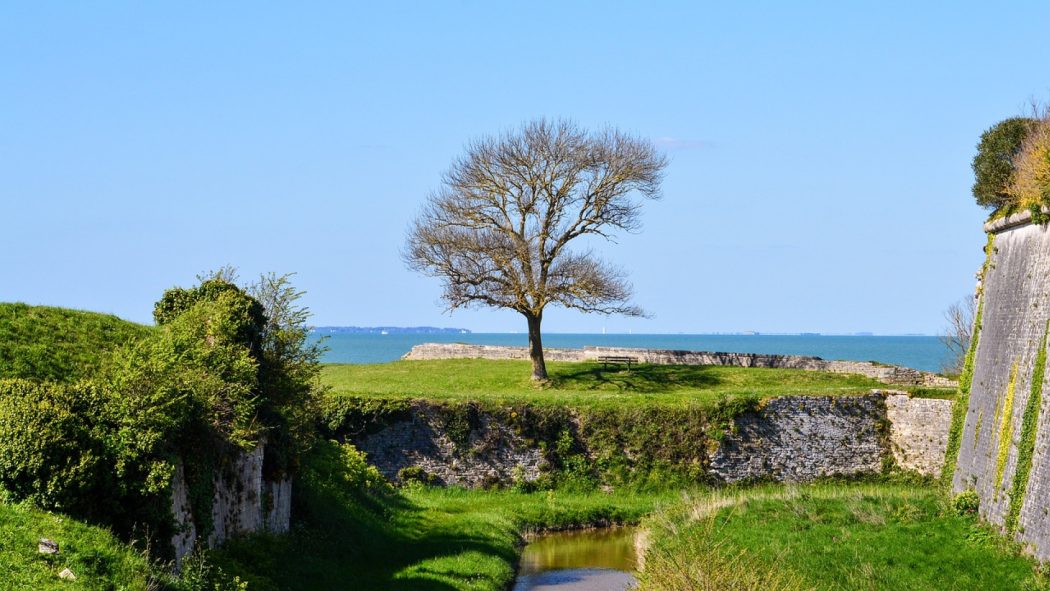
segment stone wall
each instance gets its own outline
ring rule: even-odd
[[[1050,559],[1050,429],[1044,379],[1033,385],[1036,363],[1050,318],[1050,231],[1044,226],[1031,224],[1028,211],[986,225],[986,230],[993,235],[993,246],[982,278],[980,307],[982,319],[972,367],[972,380],[960,447],[952,484],[955,492],[973,488],[980,496],[980,512],[982,517],[1009,530],[1008,534],[1027,544],[1040,560]],[[1034,429],[1034,443],[1029,439],[1030,469],[1026,478],[1017,476],[1018,450],[1023,437],[1026,408],[1032,395],[1040,396],[1040,404],[1033,404],[1030,414]],[[1012,528],[1006,526],[1012,508],[1017,521]]]
[[[291,480],[270,481],[263,478],[264,444],[260,444],[250,452],[232,451],[214,477],[214,494],[211,507],[212,530],[206,540],[207,547],[212,548],[235,536],[261,531],[284,532],[289,530],[291,505]],[[175,551],[177,567],[181,567],[182,559],[192,551],[200,539],[194,521],[182,461],[177,464],[172,489],[172,512],[176,528],[172,541]]]
[[[643,349],[608,347],[585,347],[581,349],[544,348],[545,360],[575,362],[594,361],[600,356],[630,356],[642,363],[659,364],[723,366],[799,369],[863,375],[889,384],[901,386],[956,387],[956,382],[935,374],[904,367],[857,361],[825,360],[815,357],[787,355]],[[529,356],[527,347],[433,343],[425,343],[413,347],[402,359],[409,360],[425,360],[463,358],[474,358],[508,360],[528,360]]]
[[[896,391],[876,391],[861,397],[825,397],[791,396],[769,400],[757,411],[746,413],[736,419],[736,425],[711,452],[713,441],[700,438],[693,442],[696,457],[707,458],[705,471],[712,480],[728,482],[750,479],[801,481],[827,476],[879,472],[885,460],[893,457],[901,467],[926,475],[938,475],[944,458],[946,438],[951,414],[951,401],[914,399]],[[507,485],[516,479],[530,481],[542,475],[546,462],[537,441],[524,438],[489,413],[479,411],[466,438],[456,444],[445,430],[447,408],[418,401],[396,420],[357,438],[354,443],[387,478],[396,481],[402,469],[417,467],[441,484],[475,487],[498,483]],[[585,419],[576,414],[572,420],[576,424]]]
[[[880,438],[879,422],[885,416],[886,406],[882,395],[875,393],[866,396],[837,398],[794,396],[773,399],[757,412],[748,413],[736,420],[736,432],[725,437],[711,458],[710,470],[719,480],[730,483],[745,480],[806,481],[829,476],[846,476],[880,471],[886,450]]]
[[[897,465],[904,469],[937,477],[941,474],[948,442],[952,404],[951,400],[913,398],[902,393],[886,392],[885,402],[887,418],[890,425],[890,438],[891,450]]]
[[[543,455],[537,447],[531,447],[508,427],[487,414],[478,416],[478,426],[471,429],[467,440],[457,443],[448,436],[438,408],[422,403],[413,406],[408,419],[391,424],[377,433],[359,439],[355,444],[388,480],[398,481],[401,469],[413,467],[421,468],[436,484],[477,487],[498,483],[511,483],[516,476],[530,482],[539,476]]]

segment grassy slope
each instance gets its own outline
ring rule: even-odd
[[[0,379],[16,377],[71,382],[90,376],[100,365],[105,353],[129,341],[147,334],[150,328],[123,320],[115,316],[60,308],[12,303],[0,303]]]
[[[633,368],[629,372],[618,369],[603,371],[600,364],[554,362],[547,365],[553,385],[540,389],[530,382],[528,361],[502,361],[467,359],[432,361],[407,361],[370,365],[326,365],[321,379],[332,388],[332,394],[380,398],[413,398],[445,400],[500,402],[504,401],[595,406],[602,405],[665,405],[710,404],[725,396],[731,397],[746,394],[767,397],[795,394],[818,395],[857,395],[885,385],[866,377],[799,370],[727,367],[644,365]]]
[[[118,540],[106,530],[87,525],[67,517],[33,509],[23,505],[0,504],[0,589],[13,591],[88,590],[146,590],[150,569],[143,557]],[[61,551],[55,557],[47,557],[38,553],[37,546],[39,540],[45,537],[58,542]],[[60,579],[57,574],[67,567],[78,577],[72,582]]]
[[[1045,582],[1035,576],[1032,562],[973,518],[956,515],[947,508],[942,495],[937,489],[899,485],[867,485],[845,486],[820,485],[800,488],[768,487],[707,495],[667,510],[650,520],[652,545],[646,559],[643,591],[720,588],[768,590],[776,591],[857,589],[874,590],[991,590],[1042,589]]]
[[[325,443],[312,452],[296,490],[297,527],[285,537],[261,536],[228,544],[217,558],[228,572],[248,579],[251,591],[282,590],[313,590],[494,591],[503,590],[513,578],[520,532],[529,529],[576,526],[606,522],[636,522],[661,502],[671,502],[675,493],[583,492],[562,491],[529,493],[412,487],[384,493],[355,488],[353,470],[343,473],[336,464],[337,446]]]

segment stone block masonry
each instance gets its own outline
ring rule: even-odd
[[[509,427],[486,413],[478,417],[479,424],[471,429],[465,441],[454,442],[447,431],[438,408],[422,403],[414,406],[407,420],[399,421],[372,435],[356,441],[356,445],[388,480],[398,481],[402,469],[419,467],[437,484],[475,488],[493,484],[510,484],[516,477],[531,482],[540,476],[540,468],[544,460],[541,450],[528,444]]]
[[[292,483],[290,479],[271,481],[263,478],[264,443],[261,443],[249,452],[235,451],[228,455],[226,463],[214,476],[214,493],[210,510],[213,527],[205,542],[208,548],[217,547],[228,539],[241,535],[263,531],[278,533],[288,532],[290,524]],[[177,568],[181,568],[182,559],[191,553],[201,539],[195,524],[182,462],[177,463],[172,489],[172,513],[177,532],[172,538]]]
[[[883,396],[872,394],[868,396],[841,398],[793,396],[773,399],[757,412],[749,413],[737,419],[735,433],[726,436],[711,459],[710,468],[719,480],[730,483],[749,480],[806,481],[829,476],[847,476],[880,472],[885,449],[879,440],[879,417],[886,416]]]
[[[890,425],[890,438],[891,450],[898,466],[906,470],[936,477],[941,475],[949,436],[950,418],[953,402],[949,400],[916,398],[912,398],[903,393],[887,391],[885,401],[887,418]]]
[[[981,282],[981,324],[971,366],[973,374],[952,485],[956,492],[974,488],[980,498],[980,515],[1026,545],[1039,560],[1050,560],[1050,414],[1047,410],[1045,372],[1036,371],[1041,357],[1045,361],[1045,337],[1050,316],[1050,232],[1045,225],[1032,224],[1029,211],[988,223],[984,229],[992,235],[991,249]],[[1019,471],[1019,457],[1024,464]]]
[[[891,385],[954,388],[957,383],[942,376],[910,368],[866,362],[834,360],[825,360],[815,357],[783,355],[601,347],[586,347],[582,349],[544,349],[545,360],[573,362],[596,361],[599,356],[631,356],[643,363],[657,364],[752,367],[794,369],[863,375]],[[474,358],[500,360],[529,360],[528,349],[524,347],[434,343],[425,343],[413,347],[402,359],[409,360],[427,360],[465,358]]]
[[[903,469],[931,476],[939,474],[943,465],[952,401],[919,399],[894,391],[874,391],[866,396],[850,397],[787,396],[768,400],[758,410],[741,414],[719,443],[701,437],[687,444],[695,450],[687,456],[707,458],[704,471],[712,481],[729,482],[748,480],[805,481],[823,477],[879,473],[891,457]],[[461,433],[457,444],[446,428],[448,407],[419,401],[398,419],[357,438],[354,443],[387,478],[396,481],[404,468],[419,468],[440,484],[473,487],[534,480],[542,474],[547,465],[540,445],[552,448],[554,441],[541,442],[527,439],[491,413],[479,410],[468,433]],[[647,454],[646,449],[623,450],[622,455]],[[594,455],[586,440],[582,440],[583,453]],[[584,419],[575,411],[574,424]],[[667,429],[674,430],[673,418]],[[690,419],[683,414],[681,423]]]

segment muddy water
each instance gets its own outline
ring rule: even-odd
[[[600,529],[555,533],[538,536],[529,541],[523,551],[519,572],[514,591],[622,591],[633,587],[636,581],[632,573],[637,569],[637,560],[634,543],[635,528],[604,528]]]

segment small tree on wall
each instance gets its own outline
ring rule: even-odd
[[[638,316],[644,313],[629,302],[632,290],[623,273],[588,250],[574,250],[570,247],[585,236],[613,239],[615,232],[638,230],[643,200],[657,198],[666,161],[651,142],[610,129],[591,133],[570,122],[539,120],[528,123],[514,133],[474,141],[445,175],[442,188],[431,195],[409,231],[404,258],[410,268],[443,279],[443,299],[451,309],[476,305],[515,310],[527,319],[533,380],[548,379],[543,356],[541,329],[544,309],[549,303],[586,312]]]
[[[979,205],[990,208],[999,208],[1011,202],[1012,198],[1008,191],[1013,179],[1015,159],[1021,151],[1026,139],[1035,127],[1037,121],[1033,118],[1021,117],[1014,117],[1002,121],[982,133],[972,164],[975,180],[972,190],[974,197]]]

